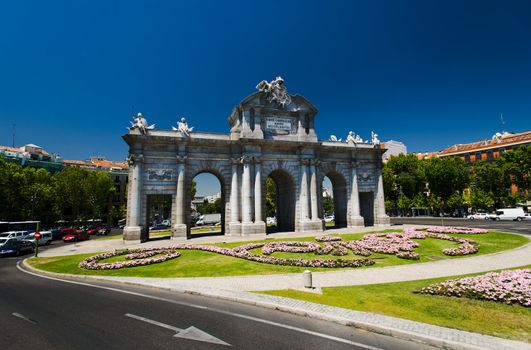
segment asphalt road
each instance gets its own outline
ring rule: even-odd
[[[409,218],[397,217],[391,217],[391,225],[415,224],[419,225],[458,226],[482,228],[524,234],[531,235],[531,220],[527,220],[518,222],[514,221],[503,221],[481,220],[475,220],[460,218],[443,218],[437,217],[435,218],[429,217]]]
[[[109,283],[101,283],[97,287],[49,279],[25,273],[17,268],[18,258],[2,258],[0,262],[0,349],[186,349],[216,349],[229,348],[223,343],[230,344],[233,349],[335,349],[430,349],[430,347],[327,322],[293,315],[277,311],[201,297]]]

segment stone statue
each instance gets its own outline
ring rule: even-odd
[[[155,128],[155,124],[151,125],[148,126],[147,119],[143,118],[142,113],[139,112],[137,115],[137,118],[134,119],[134,122],[131,122],[131,127],[128,129],[132,130],[133,129],[138,128],[141,133],[142,134],[146,134],[147,130],[151,130]]]
[[[363,143],[363,140],[359,134],[357,134],[354,141],[356,143]]]
[[[354,135],[355,136],[353,131],[349,131],[346,141],[348,143],[355,143],[355,139]]]
[[[193,127],[189,127],[187,123],[185,118],[184,117],[179,121],[178,122],[178,128],[172,127],[172,130],[177,131],[179,131],[182,135],[183,136],[190,136],[190,134],[193,130]]]
[[[340,142],[343,140],[341,139],[336,139],[338,138],[334,135],[331,135],[329,141],[336,142]]]
[[[269,103],[275,102],[279,104],[283,107],[291,103],[291,97],[286,88],[284,84],[283,78],[279,76],[274,80],[268,83],[266,80],[262,80],[256,87],[259,91],[267,93],[268,95],[267,99]]]
[[[378,138],[378,134],[371,131],[371,141],[374,145],[378,145],[380,144],[380,140]]]

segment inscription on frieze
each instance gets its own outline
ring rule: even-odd
[[[294,120],[292,118],[282,117],[275,117],[269,116],[265,118],[265,127],[266,131],[274,133],[282,134],[293,133],[294,126],[293,125]]]

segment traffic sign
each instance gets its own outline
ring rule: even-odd
[[[37,241],[39,238],[40,240],[41,236],[40,232],[35,232],[34,237]]]

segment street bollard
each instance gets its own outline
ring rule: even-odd
[[[303,273],[303,283],[305,288],[313,288],[312,279],[312,275],[311,271],[307,270],[306,269]]]

